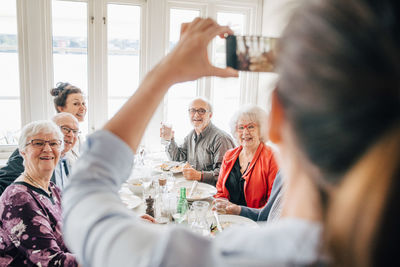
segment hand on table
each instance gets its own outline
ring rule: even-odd
[[[200,181],[201,179],[201,172],[196,170],[188,163],[186,163],[183,168],[183,176],[188,180],[195,180]]]
[[[215,209],[218,213],[222,214],[226,214],[239,215],[241,211],[241,207],[240,206],[230,202],[227,199],[223,198],[218,198],[214,200],[212,204],[212,208],[213,212]]]

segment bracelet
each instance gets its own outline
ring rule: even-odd
[[[201,172],[201,177],[200,182],[203,182],[204,175],[202,170]]]

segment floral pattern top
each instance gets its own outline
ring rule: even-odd
[[[1,196],[0,201],[0,266],[78,266],[75,256],[69,252],[63,240],[62,231],[61,190],[51,182],[49,187],[51,194],[47,194],[44,190],[34,187],[24,182],[15,182],[7,188]]]

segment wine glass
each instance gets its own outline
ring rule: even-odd
[[[142,145],[140,145],[137,150],[137,153],[136,153],[138,160],[138,165],[143,166],[145,165],[145,159],[146,151],[144,146]]]
[[[145,175],[141,177],[140,180],[142,182],[143,188],[143,194],[144,198],[148,195],[150,194],[150,188],[152,184],[153,180],[152,176],[148,175]]]
[[[167,190],[168,192],[172,192],[173,189],[175,184],[175,177],[174,177],[172,172],[164,172],[164,174],[167,180]]]

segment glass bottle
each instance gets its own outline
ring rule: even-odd
[[[163,175],[160,175],[158,179],[159,186],[158,189],[159,193],[158,194],[158,207],[157,209],[159,212],[156,219],[158,223],[162,223],[161,224],[170,222],[169,221],[169,211],[167,203],[168,203],[167,179],[165,175]]]
[[[174,220],[178,223],[181,223],[185,221],[186,219],[188,208],[188,203],[186,197],[186,189],[185,187],[181,187],[180,190],[180,197],[177,206],[177,212],[174,216]]]

